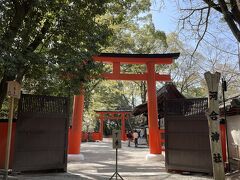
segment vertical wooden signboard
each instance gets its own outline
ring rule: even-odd
[[[218,92],[218,88],[221,74],[218,72],[214,73],[216,74],[211,74],[210,72],[206,72],[204,75],[207,83],[209,96],[208,97],[208,110],[207,114],[209,129],[209,134],[211,151],[213,170],[214,180],[224,180],[225,178],[224,168],[223,164],[222,151],[220,133],[219,111]]]
[[[7,143],[6,146],[5,164],[5,173],[4,180],[7,180],[8,178],[9,158],[10,156],[11,138],[12,130],[12,125],[14,109],[14,98],[20,99],[21,90],[21,86],[18,82],[14,81],[8,81],[7,94],[10,98],[9,116],[8,125]]]

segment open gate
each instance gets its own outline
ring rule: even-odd
[[[55,170],[66,171],[67,163],[67,146],[68,144],[67,139],[68,135],[69,113],[69,102],[67,98],[61,97],[43,96],[27,95],[23,94],[20,99],[18,113],[18,120],[16,126],[16,134],[13,167],[13,171],[30,171],[51,170]]]
[[[166,167],[168,171],[175,170],[184,171],[203,172],[211,174],[212,172],[211,152],[210,149],[208,123],[207,118],[205,114],[208,106],[208,100],[204,98],[198,99],[182,99],[168,100],[166,101],[165,122],[165,143],[166,163]]]

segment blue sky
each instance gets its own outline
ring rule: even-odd
[[[228,57],[230,53],[236,54],[238,45],[230,30],[226,23],[224,23],[221,18],[223,16],[219,14],[212,11],[212,15],[208,25],[208,32],[205,36],[205,41],[207,42],[202,41],[198,50],[204,54],[206,54],[205,49],[206,43],[211,46],[211,49],[217,52],[217,51],[222,50],[221,53],[228,52],[229,53],[225,53]],[[161,4],[162,0],[151,0],[152,2],[151,11],[153,19],[154,24],[157,29],[163,31],[167,34],[173,32],[178,31],[178,21],[180,13],[176,4],[176,0],[165,0],[165,4]],[[187,46],[192,46],[190,47],[195,48],[197,41],[191,34],[192,32],[186,29],[180,33],[180,37],[185,42]],[[234,64],[238,61],[236,55],[233,55],[230,59]],[[179,0],[182,8],[185,5],[182,0]],[[217,48],[219,49],[215,49],[215,45]]]
[[[162,0],[151,0],[152,3],[151,10],[152,15],[154,24],[156,28],[157,29],[163,31],[167,34],[171,33],[172,32],[178,31],[178,21],[180,14],[179,7],[176,7],[177,5],[175,0],[165,0],[164,4],[161,4]],[[218,38],[223,45],[227,46],[227,43],[231,44],[237,48],[237,45],[236,40],[232,34],[232,33],[227,25],[227,24],[222,21],[222,15],[219,14],[213,11],[212,12],[212,16],[211,14],[208,26],[208,32],[205,36],[205,40],[207,40],[212,43],[220,43],[216,41],[215,42],[215,38]],[[197,43],[197,39],[194,39],[194,38],[191,33],[193,33],[187,28],[187,24],[185,26],[186,29],[181,32],[180,35],[182,38],[191,37],[190,39],[188,38],[187,41],[191,46],[195,47],[196,43]],[[182,0],[178,0],[182,8],[185,4]],[[236,48],[234,51],[237,52]],[[184,35],[183,37],[181,36]]]
[[[166,1],[164,5],[160,9],[161,4],[156,0],[152,0],[151,12],[153,16],[153,21],[155,25],[156,29],[161,30],[167,33],[176,31],[177,27],[177,9],[175,5],[171,0]]]

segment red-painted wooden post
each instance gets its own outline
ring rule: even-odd
[[[68,154],[78,154],[80,153],[80,149],[82,133],[82,124],[84,105],[84,96],[82,93],[81,95],[75,96],[74,95],[73,111],[73,115],[72,120],[73,120],[72,124],[72,128],[69,131],[69,141]]]
[[[153,63],[148,63],[147,66],[148,79],[147,80],[147,85],[148,93],[147,91],[148,99],[148,115],[149,137],[149,141],[150,153],[153,154],[160,154],[162,153],[162,149],[160,139],[160,135],[158,127],[158,119],[157,100],[156,89],[155,70],[155,64]]]
[[[123,141],[126,141],[126,135],[125,137],[126,132],[125,127],[125,113],[121,113],[121,136],[123,137],[121,137]]]
[[[227,156],[226,153],[227,155],[226,144],[226,131],[225,124],[221,124],[220,122],[220,127],[221,139],[222,151],[223,161],[226,162],[227,160]]]
[[[99,128],[100,132],[100,139],[102,142],[103,138],[103,134],[104,122],[104,114],[102,113],[100,113],[100,130]]]

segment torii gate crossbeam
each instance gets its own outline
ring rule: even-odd
[[[103,128],[104,120],[108,120],[106,119],[113,120],[121,120],[121,139],[124,141],[126,141],[125,123],[125,121],[129,119],[129,117],[132,111],[128,110],[108,110],[104,111],[95,111],[99,116],[98,118],[100,122],[99,132],[100,134],[100,140],[103,140]],[[118,117],[114,116],[117,115],[118,115]]]
[[[149,145],[151,154],[161,154],[162,152],[161,144],[160,139],[160,134],[158,128],[158,115],[157,106],[156,85],[156,81],[171,81],[170,75],[160,74],[155,73],[155,64],[169,64],[173,63],[173,59],[179,58],[179,53],[161,54],[123,54],[107,53],[103,53],[97,56],[93,56],[93,60],[98,62],[109,63],[113,64],[113,73],[104,73],[102,76],[107,79],[112,80],[138,80],[147,81],[148,106],[148,115],[149,137]],[[131,74],[121,73],[120,68],[120,64],[146,64],[147,68],[147,72],[140,74]]]

